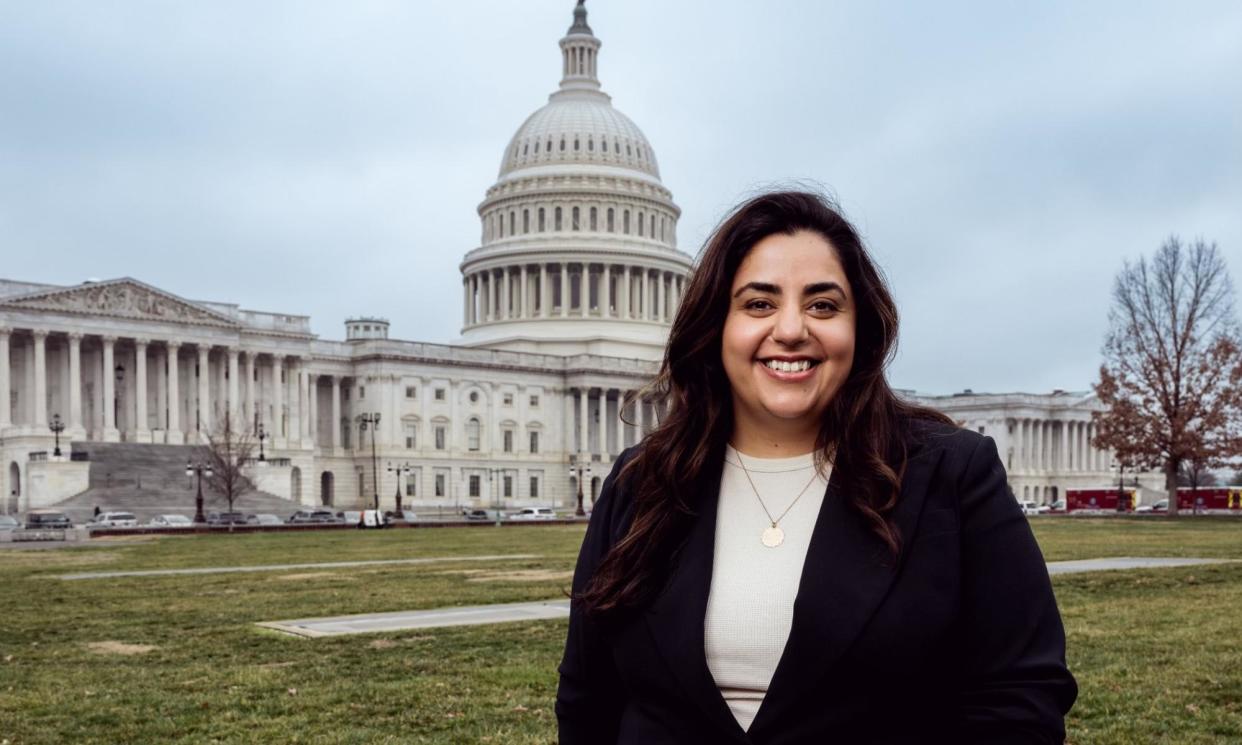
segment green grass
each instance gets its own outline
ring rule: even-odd
[[[319,532],[178,537],[131,543],[109,541],[56,551],[0,551],[0,630],[0,741],[19,743],[251,743],[547,743],[556,741],[552,705],[565,622],[559,621],[303,640],[254,627],[255,621],[548,598],[564,594],[583,528],[553,527]],[[1242,648],[1236,630],[1242,605],[1242,565],[1060,576],[1054,582],[1070,638],[1069,660],[1083,690],[1069,721],[1071,743],[1210,743],[1242,740]],[[1221,520],[1036,520],[1035,529],[1049,560],[1124,555],[1242,557],[1242,522]],[[69,572],[503,554],[537,554],[537,559],[169,577],[63,581],[56,577]],[[142,654],[123,654],[91,647],[104,641],[153,647]]]

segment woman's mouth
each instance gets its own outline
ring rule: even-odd
[[[769,375],[777,380],[793,382],[804,380],[812,376],[814,369],[821,361],[808,358],[802,358],[791,360],[786,360],[771,358],[758,360],[758,362]]]

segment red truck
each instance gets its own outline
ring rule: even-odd
[[[1136,490],[1132,488],[1124,489],[1125,498],[1118,510],[1119,490],[1115,487],[1098,487],[1100,488],[1066,489],[1066,511],[1071,513],[1077,511],[1122,512],[1134,512],[1137,501]]]
[[[1183,487],[1178,487],[1178,511],[1198,512],[1205,511],[1219,511],[1242,510],[1242,486],[1214,486],[1197,488]]]

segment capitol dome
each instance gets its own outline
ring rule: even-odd
[[[546,104],[527,117],[507,144],[496,179],[478,209],[482,228],[480,245],[466,254],[461,265],[464,299],[462,345],[566,355],[585,353],[659,360],[692,260],[676,248],[676,223],[681,213],[661,179],[654,149],[637,125],[614,106],[597,79],[600,42],[588,24],[584,1],[578,0],[571,27],[561,41],[562,80]]]

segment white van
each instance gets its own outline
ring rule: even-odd
[[[557,516],[554,510],[550,508],[525,508],[509,515],[508,519],[512,521],[527,521],[556,520]]]

